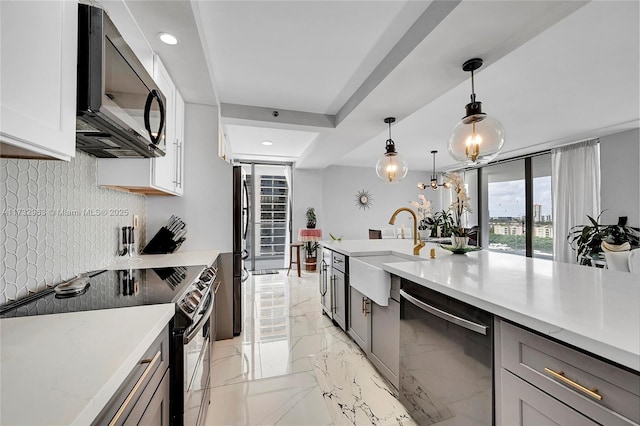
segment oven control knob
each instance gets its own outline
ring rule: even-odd
[[[189,300],[187,299],[182,302],[181,306],[186,312],[190,314],[194,312],[197,306],[197,304],[195,305]]]
[[[195,282],[194,285],[198,290],[203,290],[208,287],[208,285],[205,281],[201,280],[199,280]]]
[[[187,294],[187,300],[191,302],[194,306],[197,306],[200,302],[201,296],[196,295],[198,294],[193,294],[196,292],[194,291],[193,291]]]
[[[198,302],[199,301],[201,300],[203,296],[203,292],[198,289],[194,289],[194,290],[190,292],[190,294],[197,298]]]
[[[210,267],[205,269],[199,277],[200,281],[208,282],[212,280],[216,274],[214,267]]]

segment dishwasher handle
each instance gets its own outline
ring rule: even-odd
[[[487,335],[487,326],[464,319],[423,302],[401,289],[400,292],[401,297],[405,298],[406,300],[422,310],[438,317],[449,322],[483,335]]]

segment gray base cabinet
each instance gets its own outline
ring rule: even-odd
[[[524,381],[505,370],[501,370],[501,380],[504,391],[502,395],[502,424],[512,426],[572,425],[588,426],[597,424],[588,418]]]
[[[332,254],[331,280],[333,303],[333,319],[346,333],[347,329],[348,307],[347,301],[348,277],[347,263],[348,265],[348,257],[340,253],[334,252]]]
[[[345,331],[347,331],[347,311],[346,288],[346,274],[337,270],[332,270],[332,279],[334,303],[333,309],[334,307],[333,320]]]
[[[140,398],[141,403],[136,404],[133,411],[128,417],[124,424],[127,425],[169,425],[169,420],[170,414],[169,410],[170,400],[170,380],[168,370],[162,380],[156,389],[152,389],[152,386],[148,386],[143,393]],[[144,404],[148,401],[145,407]]]
[[[351,337],[360,347],[366,354],[369,354],[370,348],[371,320],[371,306],[374,305],[369,299],[353,287],[350,287],[349,304],[349,329],[348,333]]]
[[[640,373],[624,369],[507,322],[500,320],[500,340],[496,350],[500,350],[501,368],[495,375],[501,379],[499,386],[500,412],[503,425],[536,425],[545,424],[576,425],[596,424],[609,425],[640,425]],[[554,421],[541,421],[546,418]]]
[[[166,327],[149,348],[99,415],[92,424],[97,425],[144,425],[165,426],[169,425],[170,380],[169,367],[169,331]]]
[[[380,306],[371,302],[371,337],[369,358],[376,368],[397,388],[399,387],[398,375],[399,371],[399,355],[400,339],[399,332],[400,304],[396,301],[390,298],[388,306]]]

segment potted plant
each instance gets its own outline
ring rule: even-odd
[[[431,230],[431,237],[450,237],[452,234],[452,230],[453,226],[451,212],[444,210],[436,213],[432,216],[426,219],[426,224]],[[440,235],[438,235],[438,229],[440,229]]]
[[[317,242],[306,241],[304,248],[305,250],[305,261],[304,263],[306,271],[315,271],[317,263],[317,249],[319,245]]]
[[[627,217],[620,217],[616,225],[604,225],[599,223],[603,210],[596,219],[587,215],[591,225],[577,225],[572,227],[567,237],[567,240],[571,247],[577,252],[576,257],[580,265],[587,265],[591,264],[590,260],[601,256],[602,250],[601,246],[603,241],[610,244],[620,245],[626,242],[630,244],[631,249],[640,248],[640,229],[626,225]]]
[[[314,229],[316,226],[316,218],[315,209],[312,207],[308,207],[306,211],[306,227],[310,229]]]

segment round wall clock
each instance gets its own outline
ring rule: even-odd
[[[371,194],[367,191],[363,189],[363,190],[357,192],[355,197],[356,205],[357,206],[363,210],[368,208],[371,206],[373,198]]]

